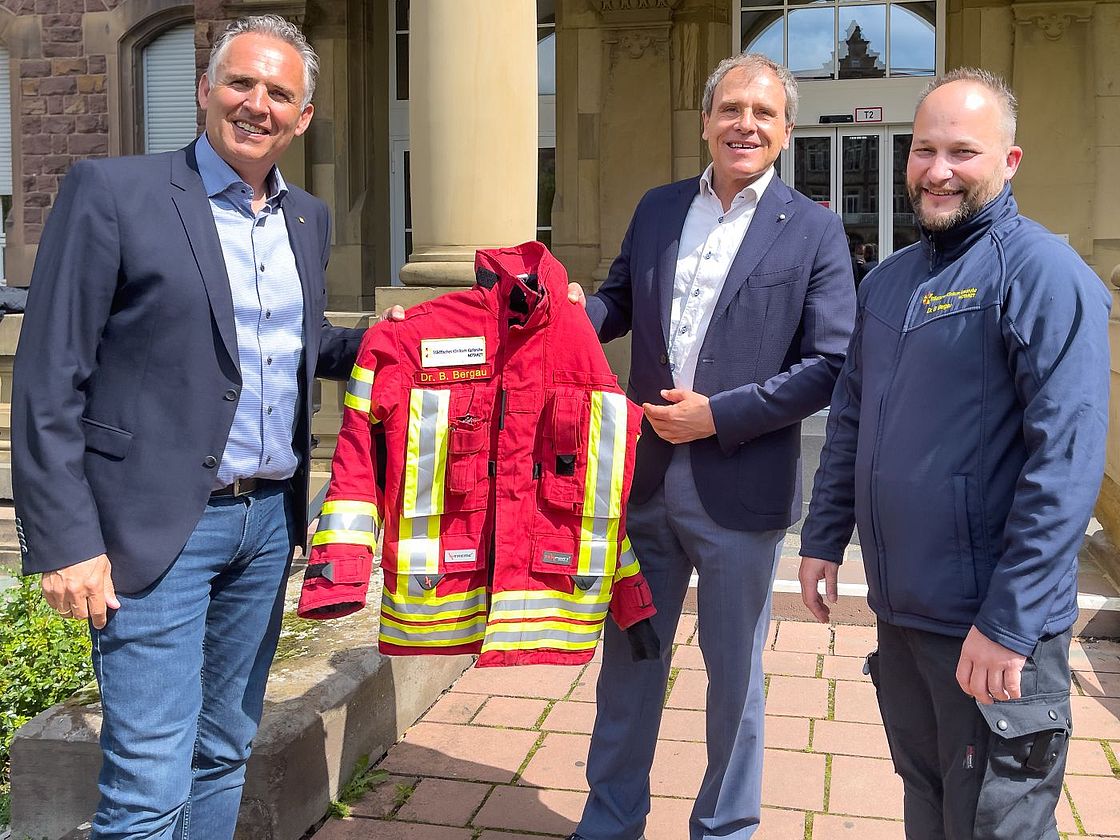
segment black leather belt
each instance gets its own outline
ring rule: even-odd
[[[240,497],[254,492],[261,489],[283,485],[287,481],[259,478],[247,478],[236,480],[230,484],[211,492],[210,497]]]

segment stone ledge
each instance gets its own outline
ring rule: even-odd
[[[289,609],[265,699],[265,711],[249,765],[236,838],[240,840],[297,840],[325,814],[329,802],[363,755],[376,761],[473,662],[470,656],[383,657],[376,651],[377,610],[369,607],[351,617],[323,623],[302,621],[293,610],[302,575],[293,575],[288,588]],[[89,819],[97,802],[96,779],[100,764],[99,737],[102,716],[95,692],[82,693],[42,713],[18,731],[12,745],[12,837],[81,838],[85,832],[75,828]],[[369,603],[376,605],[380,599],[379,582],[371,586]]]

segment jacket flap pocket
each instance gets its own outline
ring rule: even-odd
[[[767,287],[788,284],[801,279],[803,273],[801,264],[785,268],[753,273],[747,277],[747,286],[752,287]]]
[[[1070,717],[1070,697],[1064,693],[1049,693],[1013,700],[978,706],[993,734],[1001,738],[1010,740],[1049,731],[1062,731],[1068,734]]]
[[[85,439],[85,448],[116,459],[124,459],[129,452],[133,438],[133,434],[123,429],[93,420],[89,418],[81,417]]]
[[[611,373],[598,373],[583,371],[555,370],[553,376],[553,381],[558,384],[564,384],[582,386],[589,388],[602,388],[615,389],[619,386],[617,376]]]
[[[552,433],[555,450],[558,457],[574,456],[580,451],[580,432],[582,408],[586,399],[583,394],[557,393],[554,398]],[[563,469],[558,469],[559,474],[573,474]],[[574,469],[574,457],[570,466]]]

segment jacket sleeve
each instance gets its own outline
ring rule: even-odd
[[[47,222],[39,246],[14,366],[12,404],[12,463],[17,523],[22,533],[24,574],[58,570],[106,553],[96,503],[84,472],[85,438],[82,419],[86,409],[86,387],[96,368],[99,340],[110,318],[120,264],[120,235],[113,191],[101,169],[92,161],[79,161],[69,170]]]
[[[841,563],[854,529],[855,485],[855,468],[862,395],[861,343],[863,327],[863,307],[857,311],[855,326],[844,363],[833,392],[826,429],[826,439],[814,480],[809,513],[801,532],[800,555]]]
[[[1104,466],[1109,391],[1108,296],[1099,279],[1065,245],[1060,245],[1022,267],[1006,293],[1002,325],[1009,366],[1022,410],[1022,432],[1027,452],[1004,529],[1003,548],[974,624],[988,639],[1028,656],[1040,637],[1063,578],[1076,574],[1076,557],[1098,494]]]
[[[357,611],[365,605],[373,559],[384,516],[384,466],[378,453],[385,450],[379,445],[387,410],[378,398],[378,393],[386,393],[386,381],[395,376],[396,369],[392,364],[392,337],[388,324],[370,327],[362,341],[344,398],[343,419],[332,464],[332,475],[314,536],[297,611],[300,617],[318,619],[340,617]]]
[[[743,444],[760,436],[795,423],[827,405],[843,360],[852,329],[855,305],[852,263],[843,226],[838,216],[830,213],[824,222],[825,228],[815,254],[804,302],[799,330],[800,340],[797,349],[790,348],[796,362],[764,382],[748,384],[710,397],[710,404],[720,448],[730,456]]]

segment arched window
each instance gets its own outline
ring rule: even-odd
[[[142,88],[142,145],[141,152],[152,153],[176,150],[190,143],[197,135],[194,24],[186,23],[167,30],[149,42],[142,50],[141,84]]]

